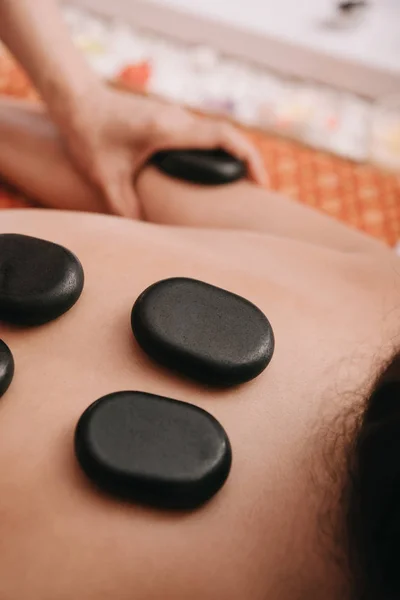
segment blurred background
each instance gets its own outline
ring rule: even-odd
[[[226,117],[244,127],[260,149],[270,173],[272,187],[300,201],[322,210],[395,246],[400,241],[400,0],[77,0],[62,3],[64,14],[74,40],[95,70],[114,85],[136,93],[153,94],[204,113]],[[0,52],[0,93],[38,100],[36,94],[22,71],[3,48]],[[3,191],[3,204],[11,195]]]

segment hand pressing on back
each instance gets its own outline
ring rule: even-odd
[[[112,89],[96,76],[72,41],[62,16],[59,3],[54,0],[0,0],[0,37],[26,70],[45,103],[48,111],[61,134],[62,140],[73,162],[85,179],[101,191],[104,198],[104,210],[121,216],[136,217],[141,215],[134,189],[134,180],[139,170],[155,151],[173,149],[223,149],[246,162],[251,179],[262,184],[265,177],[261,159],[252,144],[232,126],[193,115],[183,109],[144,97],[136,96]]]
[[[135,177],[146,161],[156,152],[160,150],[197,148],[202,149],[223,149],[247,163],[250,178],[255,182],[262,185],[266,178],[262,161],[256,149],[249,140],[230,124],[194,115],[182,108],[153,99],[121,92],[101,84],[98,89],[80,98],[78,105],[72,108],[63,108],[53,113],[72,159],[83,175],[102,192],[107,210],[117,215],[136,218],[141,214],[134,188]]]

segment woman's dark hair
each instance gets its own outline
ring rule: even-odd
[[[357,432],[349,454],[350,477],[347,497],[346,526],[349,544],[350,570],[352,574],[355,600],[391,600],[400,599],[400,352],[382,371],[367,402],[366,408],[357,425]]]

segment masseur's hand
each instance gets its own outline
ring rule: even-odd
[[[52,113],[62,133],[72,158],[82,173],[102,191],[108,210],[114,214],[130,217],[139,217],[140,211],[133,184],[135,176],[143,165],[154,152],[164,149],[207,148],[222,148],[246,162],[251,179],[260,184],[264,184],[265,176],[263,165],[256,149],[239,131],[229,124],[195,116],[184,109],[155,100],[114,90],[100,83],[78,99],[79,103],[74,107],[69,106]]]
[[[118,215],[136,217],[141,214],[134,191],[134,178],[141,166],[152,153],[160,149],[187,148],[222,148],[247,162],[250,176],[255,182],[264,183],[264,172],[260,158],[250,142],[231,126],[193,116],[184,110],[142,97],[136,97],[112,90],[98,80],[72,42],[60,12],[59,3],[53,0],[0,0],[0,37],[21,63],[40,92],[52,118],[61,131],[65,144],[76,166],[87,179],[103,192],[106,209]]]

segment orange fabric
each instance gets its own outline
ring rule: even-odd
[[[144,62],[133,64],[129,64],[120,72],[119,79],[125,86],[130,88],[134,91],[141,92],[146,92],[151,76],[151,65],[146,61],[142,61]]]
[[[25,73],[19,66],[4,50],[0,49],[0,94],[27,99],[37,99],[38,95],[35,89],[34,89]]]
[[[400,178],[367,164],[360,164],[308,148],[295,143],[259,133],[249,134],[261,151],[270,175],[271,187],[290,197],[320,210],[346,223],[386,242],[393,246],[400,238]]]
[[[320,210],[393,245],[400,239],[400,178],[369,165],[354,163],[326,153],[307,148],[299,144],[259,132],[249,132],[249,135],[261,152],[270,175],[271,185],[273,189]],[[7,55],[0,55],[0,93],[25,98],[37,99],[37,95],[22,71]],[[130,64],[121,74],[121,81],[125,87],[129,83],[136,88],[144,83],[148,75],[147,70],[142,63],[135,68]],[[30,205],[29,200],[0,185],[0,208],[18,207]]]

